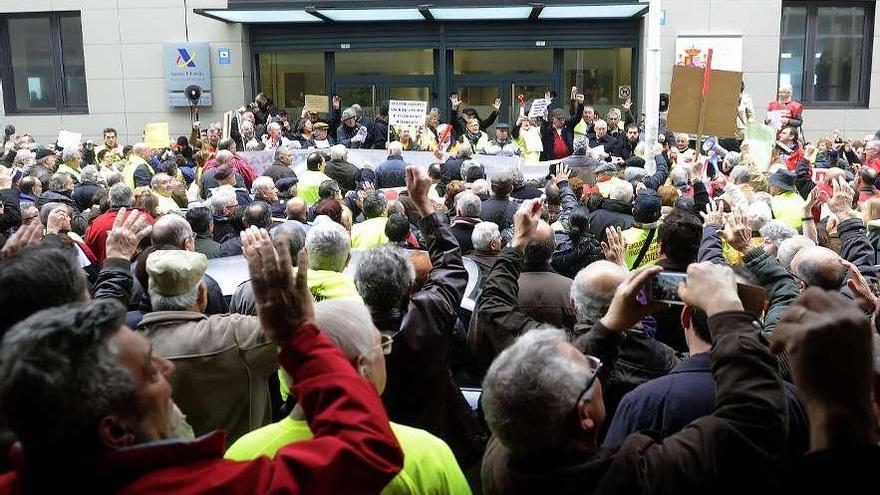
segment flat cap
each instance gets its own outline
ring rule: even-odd
[[[186,294],[195,288],[202,280],[207,267],[207,258],[204,254],[182,250],[161,250],[150,253],[146,263],[150,291],[165,296],[176,296]]]

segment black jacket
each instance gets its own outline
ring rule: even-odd
[[[70,207],[71,211],[71,230],[82,236],[88,226],[88,220],[82,214],[75,201],[65,192],[52,191],[51,190],[42,192],[35,206],[40,210],[45,205],[52,202],[56,202],[64,204]]]
[[[263,175],[272,178],[276,184],[281,179],[290,177],[297,178],[297,175],[291,167],[283,163],[276,161],[267,167],[263,173]]]
[[[623,230],[630,228],[634,222],[631,205],[622,201],[604,198],[601,203],[601,207],[589,215],[589,230],[597,239],[605,239],[605,231],[607,227],[612,226],[620,227]]]
[[[562,129],[561,136],[568,149],[567,155],[571,155],[573,151],[574,132],[574,128],[581,119],[584,106],[580,104],[571,118],[566,121]],[[553,154],[554,134],[556,131],[550,122],[546,120],[541,123],[541,134],[543,149],[540,155],[540,160],[549,160],[553,159]]]
[[[565,228],[565,232],[555,234],[557,247],[551,258],[551,263],[556,272],[573,279],[580,270],[595,261],[605,259],[601,246],[597,237],[588,232],[578,232],[572,233],[568,222],[572,209],[579,203],[568,181],[560,181],[557,185],[559,189],[562,201],[560,214],[558,220],[561,225]]]
[[[480,216],[481,220],[495,223],[498,227],[500,231],[502,231],[513,225],[513,217],[520,204],[520,201],[508,198],[502,199],[491,197],[483,202]]]
[[[92,206],[95,194],[103,187],[96,182],[89,180],[84,180],[75,186],[71,196],[81,211],[87,210]]]
[[[338,183],[343,194],[347,193],[348,191],[355,190],[357,186],[355,178],[359,169],[356,165],[344,160],[331,160],[326,163],[324,172],[327,176],[334,180]]]

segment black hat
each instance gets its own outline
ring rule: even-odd
[[[509,124],[505,123],[496,123],[495,127],[497,131],[498,130],[509,130],[510,127]]]
[[[780,168],[768,178],[769,184],[778,187],[787,191],[795,191],[795,173],[785,168]]]
[[[645,168],[645,160],[638,156],[634,155],[628,158],[624,163],[625,167],[630,167]]]
[[[633,219],[637,222],[643,224],[648,224],[658,221],[661,217],[661,209],[662,205],[661,198],[652,190],[648,190],[640,193],[634,198],[633,215]]]
[[[463,109],[461,113],[463,114],[470,115],[476,115],[476,113],[477,113],[475,109],[471,107],[467,107]]]
[[[38,149],[37,149],[35,153],[36,157],[34,159],[39,160],[48,156],[53,155],[56,153],[52,150],[42,147]]]

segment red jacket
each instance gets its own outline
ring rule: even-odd
[[[62,478],[63,489],[75,493],[169,494],[182,495],[229,493],[283,493],[288,494],[379,493],[403,466],[403,455],[391,429],[383,406],[374,386],[356,374],[351,365],[315,325],[304,325],[290,338],[279,355],[279,362],[294,379],[294,392],[304,410],[314,435],[314,440],[292,443],[278,451],[276,458],[262,457],[253,461],[239,462],[222,459],[226,447],[225,432],[216,431],[194,440],[153,442],[107,453],[97,458],[80,461],[74,458],[64,470],[66,477],[58,471],[44,474]],[[17,471],[0,476],[0,495],[22,493],[23,488]]]
[[[251,166],[242,158],[235,154],[234,153],[231,162],[235,171],[241,175],[248,189],[250,189],[253,182],[258,176]],[[205,165],[203,169],[203,173],[213,168],[217,165],[216,158],[211,158]]]
[[[95,256],[97,263],[102,264],[106,256],[106,242],[108,233],[113,227],[118,209],[112,209],[98,216],[91,222],[86,231],[84,240],[86,244]],[[147,223],[151,224],[155,221],[149,213],[145,213]],[[126,216],[136,209],[130,209]]]

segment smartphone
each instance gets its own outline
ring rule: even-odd
[[[687,277],[687,273],[669,272],[661,272],[652,278],[650,284],[650,295],[652,301],[678,305],[684,305],[678,295],[677,291],[679,286],[682,282],[686,282]]]

